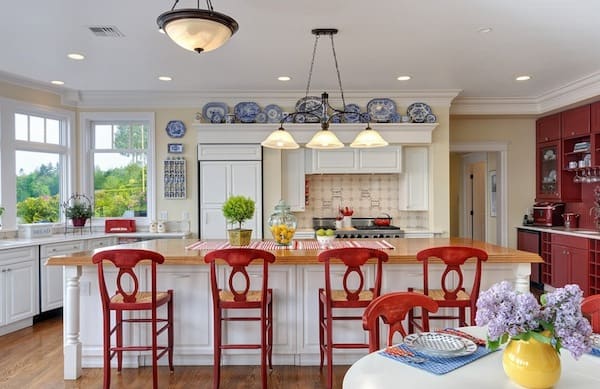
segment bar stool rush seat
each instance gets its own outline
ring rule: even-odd
[[[220,381],[220,363],[222,349],[261,349],[261,368],[262,388],[267,389],[267,364],[272,370],[273,318],[272,306],[273,292],[268,287],[268,265],[276,260],[272,253],[263,250],[246,248],[232,248],[210,251],[205,257],[205,262],[210,264],[214,319],[214,357],[213,388],[218,389]],[[222,323],[228,321],[260,321],[260,344],[222,344]],[[252,284],[247,267],[255,261],[262,260],[262,282],[258,289],[251,290]],[[219,285],[217,262],[224,261],[230,270],[227,285]],[[224,315],[224,310],[253,310],[258,312],[249,316],[240,316],[237,312],[234,317]]]
[[[318,256],[318,260],[325,263],[325,288],[319,288],[319,330],[320,352],[320,367],[323,368],[325,354],[327,358],[327,388],[331,388],[333,380],[333,365],[332,361],[333,349],[349,349],[370,348],[368,343],[347,343],[333,342],[333,321],[352,320],[361,321],[364,310],[372,300],[380,295],[381,288],[382,264],[388,260],[388,254],[377,249],[361,248],[340,248],[323,251]],[[342,290],[333,290],[332,285],[332,273],[331,264],[338,262],[346,266],[342,281]],[[373,288],[365,288],[364,270],[360,267],[366,264],[369,259],[376,259],[376,269]],[[334,315],[334,310],[344,309],[355,308],[361,310],[357,315],[351,316]],[[359,281],[357,286],[352,285],[351,279],[356,277]],[[376,342],[380,341],[378,335]],[[376,332],[378,334],[378,326]]]
[[[151,351],[153,375],[153,389],[158,388],[158,359],[168,353],[169,370],[173,373],[173,345],[174,341],[173,316],[173,290],[157,291],[157,264],[164,263],[164,257],[155,251],[136,249],[116,249],[98,252],[92,256],[93,263],[98,265],[98,278],[103,311],[104,363],[104,389],[110,388],[111,360],[116,354],[117,358],[117,369],[120,373],[122,366],[123,351]],[[152,345],[123,346],[123,323],[149,323],[151,327]],[[151,272],[151,291],[138,291],[139,280],[134,270],[141,261],[149,261]],[[116,280],[116,294],[109,296],[104,273],[104,266],[111,262],[119,270]],[[140,317],[131,315],[126,318],[123,317],[123,311],[131,313],[135,311],[146,311],[150,317]],[[158,336],[167,330],[167,346],[158,346]],[[167,318],[158,318],[157,308],[166,304]],[[115,325],[111,328],[111,311],[115,312]],[[111,336],[116,333],[116,346],[111,346]],[[128,289],[124,286],[128,284],[132,286]],[[110,290],[115,290],[113,285]],[[163,324],[159,329],[158,324]]]

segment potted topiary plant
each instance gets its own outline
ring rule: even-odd
[[[85,226],[86,222],[93,214],[91,203],[87,198],[82,195],[74,195],[64,204],[65,210],[65,217],[72,220],[71,221],[74,227],[81,227]]]
[[[255,210],[255,201],[248,197],[240,196],[230,196],[221,208],[224,216],[229,223],[238,223],[238,228],[230,229],[228,230],[229,236],[229,241],[232,246],[242,246],[250,244],[252,232],[252,229],[242,229],[242,223],[247,220],[253,217]]]

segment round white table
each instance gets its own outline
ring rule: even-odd
[[[404,387],[429,389],[434,388],[452,389],[497,388],[523,388],[511,381],[504,372],[502,365],[502,350],[485,356],[443,375],[437,375],[413,366],[380,355],[376,352],[370,353],[353,364],[346,373],[343,382],[343,389],[393,389]],[[569,351],[562,349],[561,354],[561,377],[554,389],[585,389],[600,388],[600,358],[586,353],[578,360],[574,360]],[[485,329],[478,327],[466,327],[461,329],[479,338],[485,338]]]

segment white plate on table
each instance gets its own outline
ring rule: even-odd
[[[409,334],[404,339],[404,343],[408,346],[421,353],[431,356],[446,358],[450,358],[469,355],[476,351],[478,346],[471,340],[458,336],[448,334],[432,332],[424,332],[426,333]]]

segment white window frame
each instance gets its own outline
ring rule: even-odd
[[[61,202],[66,200],[72,191],[74,179],[75,153],[73,148],[75,113],[67,110],[24,102],[0,97],[0,179],[2,183],[0,191],[0,203],[6,208],[2,218],[3,230],[16,230],[16,159],[15,155],[17,148],[22,151],[57,153],[62,154],[61,161],[62,170],[59,175],[61,181],[59,185],[60,189],[59,197]],[[15,136],[15,114],[22,114],[60,120],[61,141],[64,136],[64,142],[59,145],[24,141],[16,141]],[[60,212],[61,221],[64,217]]]
[[[149,221],[155,219],[156,211],[156,189],[155,178],[156,174],[155,151],[155,116],[154,112],[80,112],[79,117],[79,121],[81,160],[81,193],[90,193],[93,197],[94,189],[93,184],[94,170],[92,153],[86,151],[92,150],[93,141],[92,130],[92,124],[95,122],[113,122],[144,121],[149,123],[148,133],[147,162],[147,215],[144,217],[135,217],[136,222],[142,225],[149,224]],[[94,224],[103,224],[105,218],[93,218]]]

